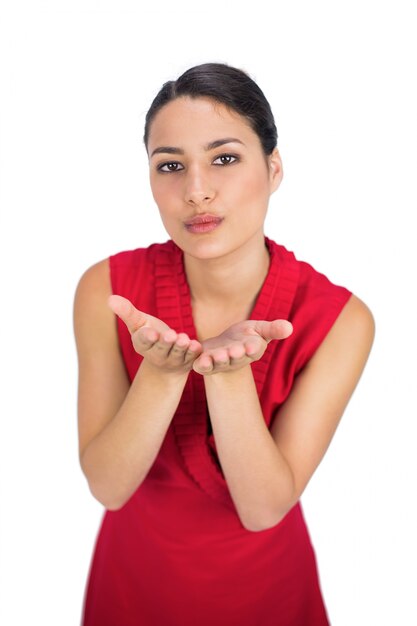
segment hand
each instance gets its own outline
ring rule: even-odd
[[[189,372],[192,368],[193,362],[202,353],[202,345],[196,340],[191,340],[186,333],[177,333],[161,320],[155,317],[138,310],[128,299],[118,295],[111,295],[108,300],[108,304],[114,313],[119,316],[126,325],[131,335],[133,346],[136,352],[141,355],[151,364],[163,371],[180,373]]]
[[[192,367],[198,374],[209,375],[221,372],[228,372],[237,370],[262,357],[269,342],[275,339],[284,339],[291,335],[293,331],[292,324],[286,320],[263,321],[251,320],[245,320],[231,326],[218,336],[203,341],[202,346],[203,352],[194,362]]]

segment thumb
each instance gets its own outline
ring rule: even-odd
[[[255,327],[256,332],[258,333],[268,342],[272,340],[279,340],[284,339],[288,337],[292,334],[293,330],[293,326],[289,321],[282,319],[278,319],[271,321],[258,321]]]
[[[135,308],[133,304],[126,298],[122,296],[113,294],[108,299],[108,305],[113,312],[120,317],[127,327],[130,333],[132,334],[147,323],[147,315]]]

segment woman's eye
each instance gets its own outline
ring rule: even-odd
[[[171,166],[177,166],[180,164],[176,162],[167,162],[162,164],[161,164],[157,169],[162,172],[173,172],[180,171],[177,169],[161,169],[163,168]]]
[[[233,155],[229,154],[223,154],[225,155],[221,155],[215,160],[222,159],[234,159],[236,162],[237,158],[237,157]],[[222,165],[227,165],[231,163],[231,161],[227,161],[229,162],[223,162]]]

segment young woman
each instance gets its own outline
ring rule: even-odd
[[[300,504],[300,497],[324,454],[364,368],[373,341],[375,321],[367,306],[347,288],[337,285],[263,233],[270,195],[279,187],[283,174],[273,115],[261,89],[245,72],[225,64],[209,63],[191,68],[176,80],[164,84],[147,113],[144,141],[149,159],[151,190],[170,240],[143,248],[120,252],[91,266],[79,280],[74,302],[74,322],[79,361],[79,459],[92,493],[106,508],[97,539],[85,593],[82,626],[291,626],[320,626],[330,623],[320,588],[315,556]]]

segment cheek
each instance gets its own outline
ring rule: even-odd
[[[248,181],[248,192],[253,197],[259,198],[261,200],[265,196],[266,190],[266,185],[264,180],[260,177],[254,177]]]
[[[156,183],[151,180],[151,189],[153,197],[161,212],[169,212],[173,205],[173,200],[175,196],[173,192],[172,187],[162,182],[158,181]]]
[[[268,182],[263,171],[256,173],[252,173],[237,182],[234,187],[235,193],[235,198],[237,192],[242,204],[246,205],[250,210],[256,213],[266,205],[267,205],[269,194]]]
[[[160,198],[164,198],[168,200],[177,198],[182,195],[184,182],[181,176],[173,174],[166,174],[166,176],[162,175],[155,176],[155,178],[151,178],[150,181],[151,186],[154,195]]]

